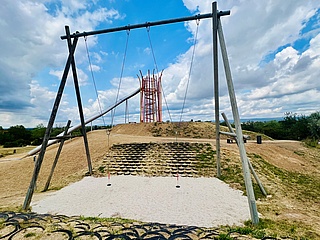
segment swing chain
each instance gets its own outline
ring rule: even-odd
[[[197,43],[198,33],[200,20],[198,18],[196,21],[197,26],[196,31],[194,37],[193,47],[191,59],[189,70],[187,81],[186,88],[185,92],[184,97],[182,108],[180,115],[180,118],[178,127],[180,128],[181,123],[182,119],[182,114],[183,116],[186,100],[187,94],[191,77],[192,69],[195,56],[195,51]]]
[[[119,94],[121,86],[123,75],[124,69],[127,53],[128,45],[130,34],[130,29],[129,29],[125,32],[127,32],[127,35],[125,47],[123,58],[121,69],[121,71],[120,75],[118,88],[115,102],[116,104],[119,98]],[[116,108],[114,108],[111,112],[111,127],[112,129],[113,125],[115,114]]]
[[[87,42],[87,36],[84,36],[84,41],[87,54],[88,61],[89,63],[89,67],[91,74],[91,76],[93,83],[96,95],[99,108],[100,112],[101,113],[102,113],[102,109],[100,101],[98,92],[95,79],[93,72],[93,70],[90,56]],[[103,121],[104,126],[106,126],[105,121],[103,116],[101,116]]]

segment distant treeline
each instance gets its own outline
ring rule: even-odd
[[[285,113],[285,117],[279,121],[275,120],[269,121],[249,121],[242,123],[242,129],[259,133],[264,134],[274,139],[283,140],[305,140],[310,145],[316,145],[320,139],[320,112],[315,112],[308,116],[291,113]],[[18,147],[28,145],[41,145],[46,129],[41,123],[36,128],[28,129],[21,125],[13,126],[8,129],[3,129],[0,125],[0,145],[7,147]],[[55,136],[64,131],[64,127],[56,127],[52,129],[50,136]],[[110,126],[93,126],[93,130],[100,129],[110,128]],[[82,136],[81,129],[80,129],[72,133],[73,136]],[[92,127],[86,127],[86,131],[90,131]],[[226,125],[224,122],[222,125]]]
[[[285,113],[284,119],[279,121],[275,120],[269,121],[249,121],[242,123],[242,129],[245,130],[252,131],[264,134],[274,139],[283,140],[306,140],[309,144],[313,143],[313,144],[317,143],[320,138],[320,112],[315,112],[308,116],[291,113]]]
[[[0,125],[0,145],[3,145],[3,147],[20,147],[28,145],[41,145],[46,129],[41,123],[35,128],[31,129],[27,129],[22,125],[11,126],[9,129],[3,129]],[[55,136],[59,134],[64,131],[64,127],[56,127],[52,129],[50,136]],[[77,130],[72,132],[72,136],[82,136],[81,128]],[[95,130],[105,128],[109,128],[110,126],[105,127],[103,126],[96,126],[96,125],[92,127],[94,131]],[[87,132],[91,130],[91,127],[85,127]]]

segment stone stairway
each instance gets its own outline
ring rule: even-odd
[[[104,164],[97,169],[102,173],[109,173],[112,175],[130,175],[153,176],[175,176],[178,174],[183,177],[189,177],[214,176],[215,172],[214,152],[210,143],[171,142],[163,143],[155,143],[151,142],[149,143],[114,144],[104,158],[103,163]]]

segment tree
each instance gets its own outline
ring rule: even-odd
[[[31,136],[30,132],[28,130],[27,131],[23,125],[17,125],[15,126],[11,126],[8,130],[8,132],[15,140],[22,139],[27,141],[30,140]]]
[[[8,139],[9,135],[5,133],[7,132],[1,127],[3,126],[0,126],[0,145],[3,145]]]
[[[316,139],[320,139],[320,112],[314,112],[316,113],[312,113],[308,118],[308,126],[311,136],[309,136]]]
[[[280,123],[281,122],[275,121],[277,120],[273,120],[271,121],[265,122],[264,126],[262,128],[262,133],[275,139],[286,139],[283,133],[284,131]]]
[[[42,140],[44,136],[46,129],[43,124],[40,124],[35,127],[37,128],[32,129],[31,132],[32,145],[40,145],[42,142]]]
[[[308,138],[310,135],[311,137],[311,133],[308,126],[308,119],[306,116],[302,115],[299,117],[298,118],[296,124],[293,126],[292,131],[292,135],[293,139],[298,140],[300,140]]]
[[[31,133],[22,125],[17,125],[15,126],[11,126],[7,131],[2,134],[1,143],[2,145],[3,143],[4,147],[19,147],[30,144],[31,137]]]

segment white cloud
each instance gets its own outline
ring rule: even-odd
[[[151,49],[148,47],[144,49],[143,52],[148,55],[152,54],[151,53]]]
[[[231,15],[221,17],[235,88],[241,116],[245,118],[249,117],[282,116],[284,112],[291,111],[303,114],[318,110],[316,104],[319,99],[320,84],[318,80],[320,76],[320,33],[319,27],[308,32],[302,31],[319,7],[317,2],[309,0],[303,1],[290,0],[286,1],[250,0],[244,1],[218,0],[218,10],[231,10]],[[64,33],[63,25],[69,25],[72,32],[84,29],[88,31],[94,30],[101,24],[109,24],[116,20],[121,20],[125,16],[116,10],[97,6],[98,1],[62,0],[38,0],[33,1],[17,0],[4,0],[0,9],[0,29],[4,37],[0,39],[1,50],[0,59],[0,92],[1,126],[8,126],[15,118],[19,124],[25,119],[28,126],[45,118],[52,105],[54,94],[48,87],[59,83],[68,52],[66,42],[59,39]],[[213,120],[212,33],[211,19],[200,21],[195,57],[191,73],[184,116],[185,120],[194,119]],[[178,120],[182,105],[188,79],[193,45],[186,52],[180,55],[164,70],[163,81],[164,92],[174,120]],[[98,37],[88,37],[87,42],[92,63],[92,69],[97,75],[102,73],[108,57],[115,55],[123,56],[118,51],[111,49],[109,54],[101,48],[97,47],[100,43]],[[88,62],[85,45],[81,38],[78,44],[76,55],[77,69],[81,86],[88,86]],[[98,91],[103,110],[113,104],[116,98],[119,79],[114,77],[111,81],[111,89]],[[220,101],[221,111],[231,112],[228,94],[222,64],[220,60]],[[206,13],[211,12],[211,1],[183,0],[184,4],[192,14],[197,12]],[[136,76],[127,76],[122,78],[123,83],[119,94],[120,98],[127,95],[140,86]],[[69,117],[76,121],[78,112],[77,107],[69,106],[70,100],[66,93],[60,111],[63,115],[62,122]],[[90,116],[99,111],[98,101],[91,95],[84,104],[85,114]],[[193,20],[184,25],[194,36],[197,26]],[[144,63],[136,62],[127,67],[127,71],[144,68]],[[43,72],[57,77],[35,82]],[[150,53],[150,48],[137,46],[137,53]],[[138,98],[130,103],[133,110],[138,112],[139,104]],[[302,40],[311,42],[300,49],[295,41]],[[164,115],[167,116],[166,107],[164,102]],[[13,118],[18,113],[23,117]],[[28,110],[30,117],[24,117]],[[188,43],[192,43],[193,38],[189,38]],[[315,27],[320,22],[314,22]],[[133,116],[138,116],[134,111]]]
[[[87,75],[82,69],[76,68],[77,75],[79,86],[83,86],[87,85],[88,77]],[[54,70],[50,70],[49,73],[49,74],[57,77],[57,80],[61,80],[63,73],[63,71]],[[73,77],[72,72],[70,69],[67,79],[67,85],[69,86],[73,86]]]
[[[71,30],[76,29],[94,29],[101,21],[110,23],[114,19],[122,18],[116,10],[96,7],[96,10],[89,12],[88,9],[90,1],[84,1],[74,0],[70,1],[42,0],[35,1],[15,0],[5,0],[1,2],[0,15],[1,16],[0,27],[1,32],[5,37],[0,38],[1,51],[0,58],[0,106],[1,112],[21,112],[30,107],[35,107],[31,104],[41,100],[31,96],[32,90],[32,79],[40,72],[46,69],[51,69],[51,73],[58,73],[57,68],[61,68],[65,63],[68,49],[65,41],[60,41],[60,36],[64,34],[64,26],[69,25]],[[80,69],[78,69],[80,83],[83,85],[87,82],[87,75]],[[79,42],[77,52],[82,57],[85,50],[83,42]],[[0,125],[8,125],[7,118],[1,118]],[[30,126],[31,121],[26,121],[26,125]],[[79,63],[85,60],[78,57]],[[94,36],[90,41],[95,44]],[[51,85],[56,84],[47,82],[46,84]]]
[[[92,64],[90,65],[92,66],[88,66],[88,70],[90,71],[93,70],[91,71],[96,72],[100,71],[101,67],[100,69],[100,66]]]
[[[300,35],[308,20],[316,11],[317,5],[312,1],[301,2],[291,1],[272,2],[268,1],[218,1],[218,10],[231,10],[231,16],[221,17],[237,98],[242,117],[271,116],[283,116],[284,112],[289,110],[304,113],[317,108],[310,106],[314,103],[309,101],[311,92],[315,93],[316,99],[320,85],[317,80],[320,75],[320,71],[315,67],[319,60],[319,43],[317,34],[313,33],[314,37],[310,42],[310,47],[300,55],[298,50],[291,46],[298,39],[304,37]],[[201,20],[199,30],[199,37],[196,55],[197,60],[193,70],[193,77],[191,78],[188,107],[194,109],[197,104],[202,104],[200,98],[212,97],[212,74],[211,29],[210,21]],[[223,69],[220,67],[220,91],[221,111],[231,111],[225,84]],[[185,5],[192,11],[198,9],[203,13],[211,12],[211,1],[204,1],[184,0]],[[175,86],[179,86],[169,96],[172,101],[183,93],[181,86],[185,80],[186,74],[182,74]],[[185,59],[180,59],[177,63],[165,70],[174,76],[187,72],[187,66],[175,73],[176,69]],[[266,56],[284,45],[290,45],[277,53],[272,61],[266,64],[261,64]],[[195,32],[195,24],[187,26]],[[192,96],[199,101],[192,103]],[[190,56],[184,55],[183,58],[189,58]],[[202,111],[198,111],[200,117]],[[289,100],[293,101],[290,105]]]
[[[315,37],[310,40],[310,48],[303,53],[302,56],[308,56],[312,58],[317,57],[319,57],[320,47],[320,34],[317,34]]]

